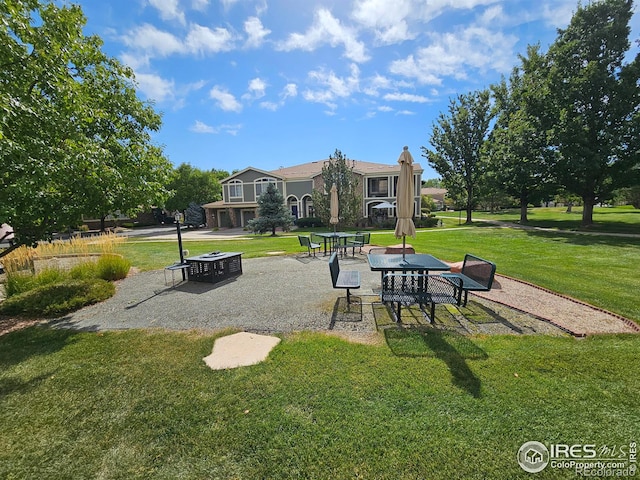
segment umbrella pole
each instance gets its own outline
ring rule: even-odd
[[[406,239],[406,235],[403,235],[403,239],[402,254],[403,262],[405,259],[405,249]]]

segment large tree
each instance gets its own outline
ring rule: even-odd
[[[579,6],[568,27],[559,31],[557,39],[549,49],[550,71],[550,92],[555,108],[554,142],[560,154],[557,171],[560,182],[567,190],[583,198],[582,226],[591,226],[594,204],[609,199],[613,190],[637,180],[637,173],[640,131],[640,84],[640,54],[636,53],[630,62],[625,62],[629,52],[629,25],[633,4],[632,0],[603,0]]]
[[[448,115],[441,113],[433,126],[430,142],[433,148],[421,147],[424,156],[432,167],[440,174],[449,196],[457,203],[465,206],[467,223],[472,223],[472,211],[478,199],[479,187],[484,169],[483,147],[487,138],[493,113],[490,102],[490,94],[488,90],[482,90],[463,95],[449,101]]]
[[[177,210],[182,211],[186,209],[192,202],[201,205],[205,203],[216,201],[222,199],[222,188],[219,180],[229,175],[226,171],[222,173],[214,171],[204,171],[194,167],[189,164],[183,163],[176,170],[176,174],[173,180],[169,183],[168,188],[172,193],[171,197],[166,201],[165,206],[168,210],[173,211]]]
[[[499,84],[492,86],[497,120],[487,145],[491,183],[497,185],[499,189],[519,200],[520,206],[520,223],[527,223],[527,208],[529,203],[538,201],[550,193],[553,183],[553,164],[556,157],[554,148],[550,148],[548,136],[549,126],[547,114],[548,84],[546,74],[546,61],[538,46],[529,46],[527,57],[521,56],[521,66],[514,69],[508,81],[504,79]]]
[[[0,4],[0,18],[4,27],[0,30],[0,163],[0,222],[13,225],[17,243],[33,243],[49,237],[54,232],[80,223],[82,215],[102,216],[117,210],[128,213],[161,200],[172,167],[159,148],[151,143],[150,133],[160,128],[160,118],[151,107],[137,99],[132,71],[103,53],[101,40],[95,36],[85,37],[81,31],[87,21],[78,5],[64,6],[32,0],[3,0]]]
[[[313,190],[312,197],[316,214],[325,224],[329,226],[330,214],[330,193],[333,183],[337,188],[339,207],[339,226],[354,225],[360,219],[362,212],[362,198],[359,177],[354,171],[354,164],[337,148],[334,153],[322,167],[322,188]]]

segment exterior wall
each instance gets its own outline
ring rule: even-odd
[[[292,195],[298,198],[302,198],[306,194],[311,194],[313,189],[313,180],[296,180],[292,181],[286,181],[286,196]]]
[[[313,216],[313,204],[311,195],[314,189],[320,190],[324,189],[324,182],[321,174],[315,174],[312,178],[286,181],[273,177],[267,172],[249,169],[231,178],[222,184],[223,196],[223,205],[207,209],[207,224],[212,227],[244,227],[249,220],[257,216],[257,206],[250,205],[256,201],[256,181],[265,178],[274,178],[276,186],[285,198],[285,203],[288,209],[299,218]],[[357,173],[362,199],[362,217],[371,217],[372,206],[384,201],[395,203],[395,189],[399,172],[387,173],[362,175]],[[369,192],[369,178],[385,179],[387,184],[386,192]],[[419,215],[420,209],[420,182],[421,174],[417,172],[414,176],[415,200],[414,214]],[[241,181],[243,198],[229,198],[229,184],[235,181]],[[395,214],[395,208],[388,213]],[[237,207],[232,206],[237,203]]]

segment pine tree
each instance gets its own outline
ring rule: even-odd
[[[289,230],[294,221],[293,217],[284,204],[284,197],[278,190],[274,184],[269,184],[266,191],[257,199],[258,207],[258,218],[253,219],[248,222],[248,227],[256,233],[262,234],[271,231],[271,236],[276,236],[276,228],[280,227],[285,231]]]

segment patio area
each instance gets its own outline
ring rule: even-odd
[[[346,305],[345,291],[332,289],[327,258],[302,255],[243,259],[243,275],[217,285],[195,282],[184,282],[173,288],[164,284],[163,270],[132,274],[118,284],[116,295],[108,300],[53,321],[54,325],[91,331],[139,328],[162,328],[174,330],[216,330],[229,328],[258,333],[282,333],[305,330],[334,332],[355,339],[367,339],[386,326],[394,324],[389,311],[379,302],[380,274],[371,271],[364,255],[348,256],[340,259],[341,267],[360,271],[362,286],[352,295],[362,300],[361,304]],[[617,316],[508,278],[497,275],[493,291],[471,296],[467,306],[438,305],[434,327],[464,334],[536,334],[581,336],[592,333],[637,332],[637,327]],[[403,307],[402,321],[403,325],[429,325],[428,321],[416,306],[409,308]],[[541,309],[540,304],[553,307]]]

